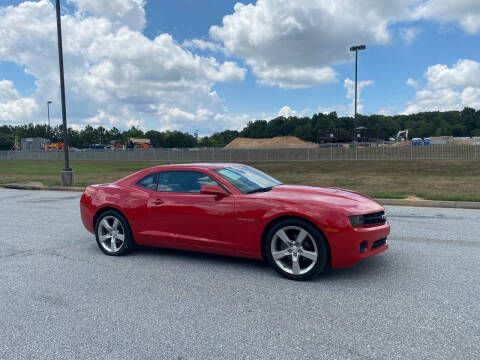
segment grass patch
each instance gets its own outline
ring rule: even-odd
[[[436,161],[339,161],[254,163],[250,164],[286,183],[320,186],[330,186],[348,188],[378,198],[402,199],[411,196],[432,200],[467,201],[480,201],[480,161],[434,160]],[[164,164],[159,162],[118,161],[73,161],[71,165],[75,172],[76,186],[86,186],[90,184],[112,182],[141,169]],[[39,181],[48,186],[60,185],[60,172],[63,167],[63,161],[21,161],[7,160],[0,162],[0,183],[6,183],[26,181]]]
[[[480,201],[480,161],[461,161],[449,160],[419,161],[333,161],[311,162],[259,163],[253,165],[287,183],[321,186],[331,186],[348,188],[368,195],[377,198],[402,199],[411,196],[432,200],[465,201]]]
[[[87,186],[92,184],[112,182],[136,171],[149,167],[164,164],[160,162],[148,162],[128,161],[124,162],[112,161],[73,161],[70,165],[74,169],[76,186]],[[8,160],[6,161],[0,161],[0,183],[9,183],[25,181],[38,181],[48,186],[60,186],[60,173],[64,165],[63,161],[53,161],[31,160],[20,161]]]
[[[412,196],[412,194],[402,193],[397,193],[379,192],[370,192],[365,194],[373,198],[384,199],[404,199],[408,197],[408,196]]]

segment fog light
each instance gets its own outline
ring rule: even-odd
[[[364,241],[360,244],[359,248],[359,252],[360,254],[366,251],[367,246],[367,242],[365,241]]]

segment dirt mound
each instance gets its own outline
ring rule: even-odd
[[[262,139],[256,139],[239,137],[235,139],[224,147],[227,148],[296,148],[317,147],[315,143],[306,142],[294,136],[286,136],[282,137],[278,137]]]
[[[406,146],[410,146],[411,144],[411,142],[409,141],[404,141],[402,142],[396,142],[387,144],[383,144],[383,146],[392,147]]]
[[[453,144],[458,145],[473,145],[480,144],[480,141],[472,139],[468,140],[458,139],[454,139],[453,142]]]

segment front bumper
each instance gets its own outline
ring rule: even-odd
[[[329,237],[329,242],[331,250],[331,264],[332,268],[346,268],[354,265],[361,260],[378,254],[388,249],[388,245],[386,239],[390,232],[390,226],[388,222],[380,226],[362,227],[355,228],[350,226],[347,231],[343,231]]]

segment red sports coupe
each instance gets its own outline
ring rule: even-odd
[[[350,267],[360,260],[385,251],[388,247],[386,239],[390,229],[382,206],[373,199],[352,191],[335,188],[287,185],[252,167],[240,164],[188,164],[160,166],[142,170],[110,184],[88,186],[80,199],[81,218],[86,228],[95,235],[100,249],[107,255],[124,255],[138,245],[192,250],[266,260],[283,276],[293,279],[305,279],[319,273],[327,266],[335,268]]]

